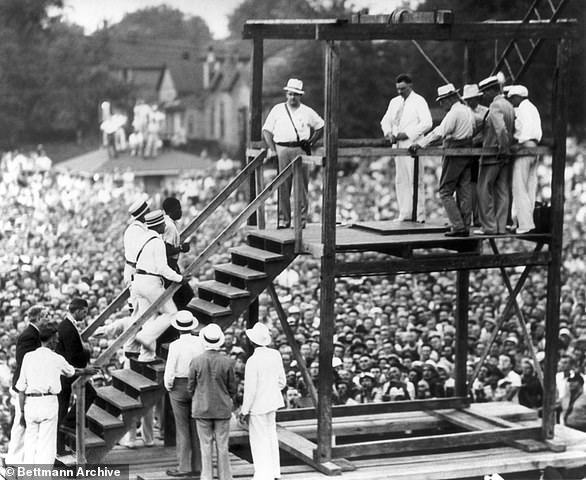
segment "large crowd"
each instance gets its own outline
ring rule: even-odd
[[[10,429],[12,410],[10,389],[17,336],[24,329],[26,312],[32,305],[43,304],[55,320],[61,320],[72,297],[81,296],[89,302],[89,322],[122,290],[123,252],[122,235],[128,223],[128,205],[145,194],[131,176],[114,174],[89,177],[47,168],[47,161],[38,162],[38,155],[10,152],[2,155],[0,165],[0,237],[4,248],[0,251],[0,385],[3,400],[0,409],[0,444],[5,448]],[[338,278],[336,287],[334,355],[335,383],[335,404],[449,396],[453,390],[456,284],[453,273]],[[584,146],[568,141],[560,333],[560,374],[573,369],[585,374],[586,320],[585,254],[586,179]],[[473,401],[513,400],[533,408],[541,407],[541,390],[521,326],[514,316],[504,324],[471,390]],[[312,379],[318,379],[320,259],[303,254],[277,280],[277,291]],[[392,218],[396,208],[390,157],[376,160],[355,159],[339,179],[338,217],[342,223]],[[497,269],[470,272],[470,291],[468,372],[472,375],[504,308],[509,295]],[[228,181],[224,172],[214,169],[172,179],[159,194],[151,197],[155,205],[171,194],[180,199],[184,207],[183,225],[190,221]],[[259,319],[271,328],[274,346],[280,350],[287,375],[286,404],[291,408],[311,405],[309,392],[268,295],[259,296]],[[518,299],[539,361],[543,358],[547,276],[544,269],[533,269]],[[241,191],[232,202],[225,204],[191,239],[191,252],[182,255],[181,265],[188,265],[245,205],[245,196]],[[241,384],[244,375],[246,338],[241,320],[228,328],[223,349],[235,360],[235,369]],[[439,159],[427,159],[425,179],[428,219],[443,218],[436,192],[440,167]],[[213,276],[212,265],[228,261],[228,248],[245,240],[244,228],[212,257],[208,265],[191,280],[192,286]],[[321,221],[321,172],[315,171],[309,188],[310,222]],[[540,159],[538,197],[547,203],[551,194],[550,157]],[[113,342],[113,338],[90,338],[94,359]],[[93,379],[97,385],[109,382],[107,370]],[[268,205],[269,221],[277,206],[274,198]],[[512,248],[529,249],[528,244],[512,241]],[[113,360],[111,368],[121,367],[123,355]],[[114,315],[113,319],[129,314],[124,310]],[[357,260],[368,254],[352,254]]]

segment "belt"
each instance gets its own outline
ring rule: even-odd
[[[275,141],[276,145],[287,147],[300,147],[302,142],[296,141],[293,142],[276,142]]]
[[[137,269],[135,273],[137,274],[148,275],[157,277],[162,278],[162,275],[157,274],[149,272],[146,271],[141,269]]]
[[[132,262],[127,260],[126,261],[125,263],[130,266],[134,268],[136,268],[136,262]]]
[[[124,354],[126,358],[131,359],[138,358],[139,354],[139,352],[131,351],[125,351]]]
[[[55,393],[26,393],[25,396],[30,397],[40,397],[58,395]]]

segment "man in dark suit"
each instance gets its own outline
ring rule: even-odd
[[[28,311],[26,317],[28,321],[28,325],[21,333],[17,339],[15,359],[16,365],[12,383],[12,387],[15,392],[18,392],[15,387],[19,377],[23,359],[26,353],[36,350],[41,344],[39,329],[41,323],[46,316],[46,309],[41,305],[31,307]],[[8,450],[5,461],[8,465],[20,464],[24,462],[24,435],[25,429],[21,424],[21,419],[22,413],[19,407],[19,402],[15,402],[15,412]]]
[[[78,327],[79,322],[84,320],[88,312],[88,304],[86,300],[79,298],[73,298],[69,306],[69,312],[58,326],[58,341],[55,351],[64,357],[67,362],[76,368],[76,372],[83,374],[93,374],[97,372],[96,367],[88,367],[91,354],[90,347],[83,342]],[[66,377],[61,376],[62,390],[58,397],[59,401],[59,408],[58,425],[74,430],[76,425],[76,410],[74,404],[68,413],[72,389],[72,384],[78,377]],[[85,408],[86,412],[96,397],[96,393],[91,382],[86,382]],[[64,438],[61,432],[58,436],[58,454],[64,453]]]

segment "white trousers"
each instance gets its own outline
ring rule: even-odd
[[[14,420],[11,431],[8,449],[5,459],[5,463],[8,465],[16,465],[24,463],[24,444],[25,428],[20,425],[20,422],[22,414],[20,407],[20,403],[17,394],[15,397],[15,392],[11,389],[12,402],[15,408],[15,413]]]
[[[512,185],[512,216],[517,219],[518,227],[518,233],[523,233],[535,228],[534,219],[533,217],[537,186],[537,157],[533,156],[524,156],[515,158],[513,166]]]
[[[28,465],[53,465],[55,460],[57,451],[58,401],[58,397],[54,395],[41,397],[26,397],[24,412],[26,423],[26,427],[24,439],[24,463]]]
[[[154,353],[156,346],[156,339],[171,325],[171,321],[177,312],[177,310],[172,297],[161,306],[159,310],[162,314],[150,318],[143,326],[142,330],[137,334],[136,339],[141,345],[141,351],[139,357],[139,361],[146,361],[155,359]],[[133,283],[133,290],[137,303],[136,318],[140,317],[157,299],[164,291],[163,280],[155,276],[136,274]]]
[[[414,161],[412,157],[401,157],[395,157],[395,165],[396,169],[395,182],[397,201],[399,212],[399,220],[411,220],[413,209]],[[420,222],[425,220],[425,192],[423,180],[424,167],[422,157],[418,157],[419,172],[418,179],[417,220]]]
[[[279,447],[276,429],[276,413],[275,411],[264,414],[251,414],[249,422],[249,440],[254,466],[254,473],[253,480],[272,480],[281,476],[280,469]]]

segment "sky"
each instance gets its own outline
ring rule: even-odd
[[[91,33],[101,26],[105,19],[109,23],[116,23],[127,13],[153,6],[164,4],[182,11],[188,14],[202,17],[208,25],[213,35],[217,40],[226,37],[228,33],[228,21],[227,17],[243,0],[64,0],[65,7],[64,14],[69,21],[84,27],[87,33]],[[401,5],[401,0],[353,0],[352,3],[359,8],[369,8],[371,14],[384,13],[391,13],[394,8]]]

